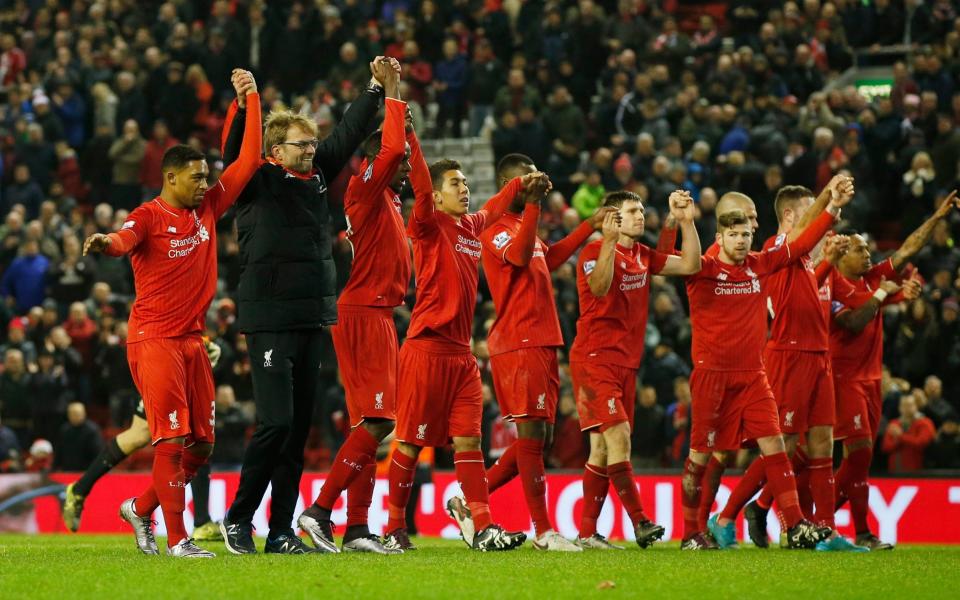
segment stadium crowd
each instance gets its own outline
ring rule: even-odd
[[[214,179],[220,172],[220,133],[233,92],[229,70],[241,64],[260,80],[264,111],[286,105],[315,119],[324,135],[363,88],[373,55],[394,56],[403,66],[402,92],[424,137],[489,136],[496,158],[515,151],[530,155],[555,183],[541,219],[541,239],[558,241],[595,210],[607,190],[636,191],[647,204],[647,244],[654,247],[671,190],[686,188],[697,202],[697,226],[705,249],[715,236],[714,208],[720,195],[734,189],[753,197],[759,212],[758,245],[776,232],[773,195],[785,183],[819,190],[838,172],[855,177],[857,198],[844,215],[847,230],[870,233],[871,248],[879,258],[929,215],[950,189],[960,188],[960,3],[953,1],[747,1],[685,20],[685,2],[464,0],[174,1],[169,2],[16,0],[0,8],[0,215],[0,357],[0,470],[48,467],[80,471],[96,456],[103,438],[128,424],[138,398],[126,361],[126,320],[134,291],[128,261],[81,254],[81,239],[118,229],[131,209],[159,192],[162,153],[180,140],[206,153]],[[885,309],[884,421],[877,444],[889,472],[960,467],[960,253],[960,221],[940,222],[931,244],[914,261],[926,283],[922,298]],[[654,277],[633,444],[634,463],[639,468],[678,467],[688,452],[690,328],[683,283]],[[219,223],[219,292],[208,318],[208,334],[224,351],[217,368],[217,442],[214,468],[238,468],[253,419],[250,368],[245,339],[235,326],[239,247],[230,215]],[[324,468],[342,440],[347,422],[333,354],[323,361],[325,382],[307,452],[307,468]],[[865,97],[852,86],[829,87],[863,49],[908,43],[906,60],[896,62],[890,96]],[[473,347],[485,379],[484,452],[494,460],[516,435],[498,416],[485,337],[494,316],[490,293],[481,285]],[[564,360],[559,415],[549,466],[580,469],[589,449],[580,428]],[[573,262],[553,274],[562,331],[569,351],[579,311]],[[349,275],[350,246],[342,234],[334,244],[341,287]],[[403,338],[414,298],[394,313]],[[349,172],[332,184],[331,200],[340,201]]]

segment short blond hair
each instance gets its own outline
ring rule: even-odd
[[[318,133],[318,128],[315,122],[306,116],[287,110],[271,111],[266,120],[264,136],[264,148],[266,156],[271,156],[272,147],[285,141],[288,132],[291,127],[297,127],[316,137]]]

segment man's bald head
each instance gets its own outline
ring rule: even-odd
[[[757,211],[753,200],[748,196],[739,192],[732,191],[726,193],[722,196],[717,204],[715,211],[718,219],[726,213],[734,211],[740,211],[747,215],[752,231],[755,232],[758,228]]]

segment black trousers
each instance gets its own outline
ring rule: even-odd
[[[304,450],[312,420],[313,409],[320,377],[320,359],[325,341],[320,329],[252,333],[247,335],[257,416],[257,427],[246,450],[237,494],[228,514],[229,521],[236,523],[250,523],[265,494],[268,484],[272,484],[270,526],[270,536],[274,537],[291,529],[304,463]]]

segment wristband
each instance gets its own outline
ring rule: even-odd
[[[881,303],[887,298],[888,292],[882,289],[879,289],[874,292],[873,297]]]
[[[384,92],[384,87],[378,84],[379,83],[370,82],[365,90],[377,96],[383,96]]]

